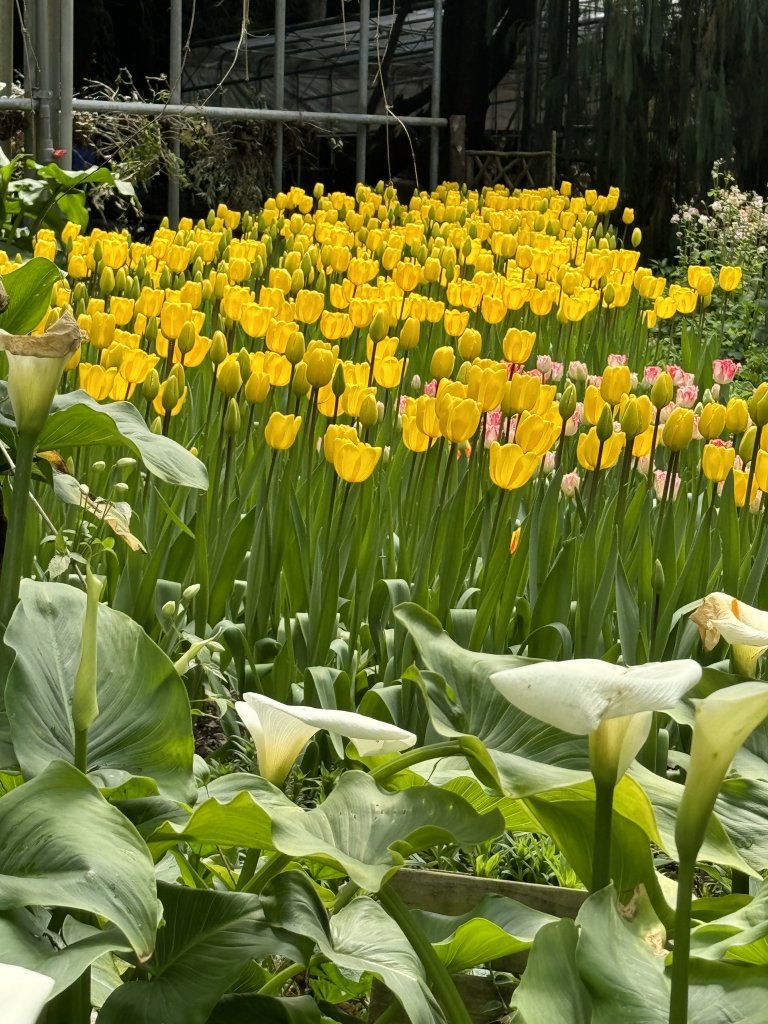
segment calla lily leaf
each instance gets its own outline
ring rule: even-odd
[[[224,777],[208,786],[211,798],[196,807],[186,826],[159,830],[151,842],[163,843],[172,838],[195,842],[275,850],[292,858],[307,858],[339,868],[366,891],[377,892],[412,852],[444,843],[473,846],[500,834],[505,829],[502,814],[495,809],[481,815],[457,795],[427,785],[395,794],[384,791],[365,773],[353,771],[343,774],[329,797],[321,805],[304,812],[267,781],[257,776]],[[233,797],[237,784],[244,788]]]
[[[754,964],[768,964],[768,883],[763,883],[757,895],[745,906],[732,913],[694,928],[691,937],[691,955],[704,960],[728,960]]]
[[[592,1020],[589,995],[579,974],[576,962],[577,927],[574,921],[568,919],[546,925],[538,932],[528,959],[528,963],[520,983],[513,996],[512,1009],[516,1010],[515,1021],[521,1024],[540,1024],[545,1021],[549,1024],[591,1024]]]
[[[99,714],[90,726],[88,737],[88,769],[93,772],[115,770],[156,779],[160,793],[184,801],[194,794],[192,774],[193,745],[189,704],[185,688],[168,657],[129,616],[101,604],[97,616],[97,699]],[[73,688],[78,669],[86,599],[83,593],[68,585],[22,580],[18,604],[5,635],[5,642],[16,654],[5,693],[14,750],[26,778],[42,773],[53,758],[74,761]]]
[[[0,315],[0,331],[21,335],[28,333],[38,326],[50,307],[50,298],[53,285],[62,278],[61,272],[53,262],[43,257],[34,257],[23,264],[16,270],[3,276],[3,283],[8,301],[6,308]]]

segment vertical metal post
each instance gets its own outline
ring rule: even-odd
[[[12,91],[13,75],[13,49],[14,27],[14,0],[0,0],[0,96],[10,96]],[[10,139],[0,138],[0,146],[9,156]]]
[[[285,101],[285,54],[286,32],[286,0],[275,0],[275,45],[274,68],[274,108],[279,109],[284,109]],[[283,155],[283,122],[277,122],[275,128],[274,176],[274,193],[282,191]]]
[[[181,103],[182,31],[182,0],[171,0],[170,13],[169,98],[171,103]],[[168,211],[169,223],[174,228],[178,226],[179,216],[179,182],[177,176],[173,173],[169,175],[168,188]],[[176,160],[180,160],[180,146],[178,134],[174,131],[172,141],[172,151]]]
[[[51,121],[52,88],[51,65],[49,60],[50,40],[50,30],[48,0],[37,0],[36,9],[36,20],[34,40],[34,48],[39,65],[37,96],[39,103],[37,114],[37,157],[40,162],[47,163],[52,160],[53,148]]]
[[[441,96],[443,0],[434,0],[433,33],[433,55],[431,105],[431,116],[440,117]],[[430,132],[429,187],[432,191],[437,187],[439,174],[440,142],[440,129],[436,126],[432,126]]]
[[[358,69],[358,111],[363,114],[367,113],[369,65],[370,33],[370,0],[360,0],[360,17]],[[367,125],[361,124],[357,127],[356,146],[356,181],[365,182],[366,175]]]
[[[74,85],[74,0],[61,0],[60,66],[59,146],[64,152],[59,164],[66,169],[72,169],[73,129],[73,110],[72,105]]]

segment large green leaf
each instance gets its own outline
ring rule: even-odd
[[[127,616],[102,604],[98,611],[97,694],[100,713],[88,733],[88,769],[92,772],[115,770],[137,776],[152,776],[161,792],[178,800],[188,800],[194,792],[192,770],[193,748],[190,707],[186,691],[169,658],[148,638],[141,628]],[[22,581],[20,599],[4,638],[16,654],[5,692],[14,750],[26,778],[40,774],[53,758],[74,761],[74,727],[71,714],[73,685],[80,658],[80,641],[86,601],[84,593],[64,584]]]
[[[625,776],[616,788],[614,797],[612,833],[611,876],[619,893],[628,896],[637,885],[642,883],[651,896],[656,912],[667,922],[671,923],[672,913],[661,887],[661,877],[654,870],[650,844],[661,845],[653,810],[647,796],[637,782]],[[564,855],[585,885],[591,885],[594,847],[595,803],[593,783],[583,783],[568,788],[564,787],[526,798],[524,803]]]
[[[190,452],[172,439],[152,432],[135,406],[128,402],[109,402],[101,405],[83,391],[75,391],[55,397],[51,412],[38,442],[39,449],[55,449],[80,448],[97,445],[126,447],[141,459],[149,471],[161,480],[174,485],[204,490],[209,486],[206,466]]]
[[[442,629],[437,619],[414,604],[404,604],[395,609],[395,615],[414,640],[424,665],[444,679],[455,694],[458,707],[435,687],[427,689],[433,728],[443,736],[466,736],[478,738],[486,749],[505,793],[512,796],[522,796],[561,786],[569,786],[589,778],[586,739],[557,730],[525,714],[507,701],[489,681],[490,674],[530,662],[512,655],[493,655],[466,650],[455,643]]]
[[[526,906],[511,899],[493,894],[485,896],[474,909],[459,917],[451,917],[426,911],[411,911],[423,933],[435,947],[440,958],[451,973],[456,973],[490,961],[525,951],[530,948],[539,929],[558,919],[550,915]]]
[[[512,1008],[517,1010],[514,1024],[591,1024],[590,999],[578,972],[575,957],[578,933],[575,923],[569,919],[546,925],[538,933],[532,947],[525,972],[512,1000]]]
[[[68,987],[90,966],[101,956],[112,951],[130,952],[131,946],[116,928],[103,929],[87,928],[88,934],[74,941],[66,942],[60,947],[53,944],[48,937],[41,934],[41,921],[27,910],[23,909],[0,914],[0,962],[21,966],[53,978],[56,984],[50,995],[54,996]],[[72,919],[68,918],[65,924],[65,935]]]
[[[159,883],[157,891],[163,906],[164,926],[158,929],[156,951],[143,968],[138,979],[124,984],[109,996],[99,1016],[102,1024],[204,1024],[213,1008],[251,959],[280,954],[303,963],[308,954],[307,940],[265,922],[258,898],[249,894],[195,889]]]
[[[288,871],[273,881],[264,896],[264,913],[270,922],[299,932],[313,939],[319,951],[341,969],[357,973],[370,972],[380,979],[400,1001],[414,1024],[440,1024],[442,1015],[427,986],[422,965],[400,929],[379,904],[367,897],[358,897],[328,920],[318,898],[306,876],[297,871]]]
[[[731,913],[700,925],[693,930],[691,937],[691,955],[706,960],[718,960],[723,959],[756,964],[768,964],[768,883],[763,883],[757,895],[745,906]]]
[[[37,777],[0,798],[0,910],[12,910],[28,906],[60,906],[83,910],[107,919],[122,931],[141,960],[148,958],[154,946],[157,912],[154,869],[148,849],[134,828],[120,812],[109,804],[87,778],[71,765],[56,760]]]
[[[316,1002],[309,995],[292,998],[280,998],[249,993],[225,996],[214,1009],[205,1024],[244,1024],[250,1022],[261,1024],[321,1024],[322,1018]]]
[[[429,785],[394,793],[383,791],[367,774],[355,771],[343,774],[328,799],[308,812],[294,805],[279,789],[257,776],[224,777],[207,787],[212,797],[196,807],[187,825],[182,828],[178,837],[174,828],[157,833],[154,839],[162,843],[170,838],[229,846],[274,849],[292,858],[309,858],[340,868],[366,891],[377,892],[412,852],[445,843],[473,846],[499,835],[504,829],[504,819],[496,808],[481,815],[460,797]]]
[[[32,331],[41,321],[50,307],[51,292],[54,284],[61,278],[61,272],[52,261],[41,257],[36,257],[29,260],[18,269],[4,275],[2,281],[8,296],[9,302],[5,312],[0,313],[0,330],[12,334],[26,334]]]

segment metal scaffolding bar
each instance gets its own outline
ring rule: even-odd
[[[443,0],[434,0],[433,37],[432,87],[431,96],[431,113],[433,118],[439,118],[441,103],[442,45],[442,30]],[[433,190],[437,187],[439,175],[440,139],[439,127],[435,124],[431,128],[430,139],[429,189]]]
[[[39,61],[37,98],[37,159],[44,163],[51,162],[53,155],[53,145],[51,119],[52,92],[51,67],[48,55],[50,32],[48,0],[37,0],[34,49]]]
[[[369,66],[370,29],[370,0],[360,0],[359,31],[358,84],[358,105],[359,113],[363,114],[367,113]],[[356,176],[358,182],[364,182],[366,178],[367,127],[365,123],[360,123],[357,128],[356,147]]]
[[[169,84],[170,82],[169,99],[172,104],[178,104],[181,98],[182,36],[182,0],[171,0],[170,21]],[[168,183],[168,213],[169,221],[172,227],[177,227],[179,218],[179,179],[173,171],[169,174]],[[171,143],[172,152],[176,161],[180,161],[180,144],[178,134],[174,130]]]
[[[274,100],[276,107],[281,107],[285,101],[285,59],[286,37],[286,0],[275,0],[275,51]],[[282,120],[277,124],[275,136],[274,171],[274,193],[282,191],[283,153],[284,134]]]
[[[59,143],[63,153],[59,164],[65,169],[72,170],[73,127],[74,55],[74,0],[61,0],[60,66],[60,74]]]

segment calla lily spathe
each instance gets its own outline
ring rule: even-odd
[[[722,592],[714,592],[706,596],[697,610],[689,618],[698,626],[704,649],[708,652],[715,647],[721,638],[730,644],[751,646],[763,650],[768,649],[768,612],[762,611]]]
[[[242,701],[236,702],[235,709],[254,740],[260,774],[275,785],[282,785],[302,749],[316,732],[323,730],[354,740],[358,752],[363,756],[401,751],[413,746],[418,739],[415,735],[394,725],[366,716],[341,710],[286,705],[266,696],[255,693],[244,693]]]
[[[594,659],[575,659],[567,662],[538,662],[494,674],[490,677],[492,683],[506,699],[526,713],[566,732],[577,734],[593,733],[603,721],[672,707],[701,678],[701,667],[694,661],[688,659],[626,667]]]
[[[2,998],[0,1005],[0,1024],[36,1024],[41,1013],[55,985],[54,978],[23,967],[0,963],[0,991]]]

